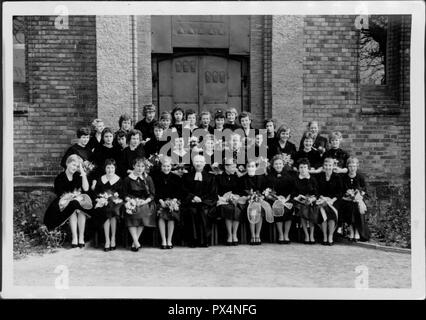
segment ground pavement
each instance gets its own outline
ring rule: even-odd
[[[54,271],[58,265],[66,265],[69,270],[69,286],[170,286],[231,287],[235,286],[264,287],[330,287],[353,288],[358,274],[355,269],[359,266],[367,266],[369,275],[368,283],[370,288],[409,288],[411,284],[411,254],[388,252],[343,244],[337,244],[331,247],[319,245],[306,245],[295,243],[288,245],[269,244],[265,243],[260,246],[241,245],[237,247],[215,246],[207,248],[198,248],[176,247],[170,250],[162,250],[151,247],[144,247],[137,253],[122,248],[109,252],[93,248],[60,249],[56,252],[40,256],[32,255],[20,260],[14,260],[14,285],[45,286],[53,286],[57,275]]]

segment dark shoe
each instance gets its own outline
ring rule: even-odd
[[[233,241],[232,244],[234,246],[238,246],[239,242],[238,244],[238,241]]]
[[[168,245],[167,244],[166,249],[172,249],[173,247],[173,245]]]
[[[226,241],[226,246],[232,246],[233,244],[233,242],[231,241]]]
[[[333,246],[334,244],[334,242],[328,242],[329,247],[330,246]]]
[[[188,245],[190,248],[195,248],[196,246],[196,245],[192,243]]]
[[[136,252],[140,251],[139,250],[139,247],[131,247],[131,251]]]
[[[209,244],[208,243],[204,243],[199,246],[201,247],[205,247],[205,248],[209,247]]]
[[[292,242],[289,240],[283,240],[283,244],[289,244]]]
[[[111,251],[111,247],[108,247],[104,248],[104,251],[106,252]]]
[[[311,242],[306,240],[304,240],[303,243],[308,245],[312,243]]]
[[[311,246],[312,245],[316,244],[316,243],[315,239],[314,241],[310,241]]]
[[[78,246],[78,244],[71,244],[71,248],[77,248]]]
[[[83,243],[81,244],[80,242],[78,245],[79,248],[84,248],[85,246],[85,244]]]
[[[322,241],[322,245],[327,246],[328,245],[328,241]]]
[[[278,244],[284,244],[284,240],[278,240]]]
[[[116,250],[116,246],[112,247],[111,245],[110,250],[112,251]]]
[[[167,249],[168,246],[166,245],[161,245],[160,249],[161,247],[162,251],[163,249]]]
[[[248,244],[252,245],[255,245],[256,244],[254,240],[253,239],[249,241],[251,242]]]

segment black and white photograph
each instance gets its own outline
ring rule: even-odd
[[[293,299],[425,299],[424,76],[424,3],[419,1],[365,2],[277,2],[52,2],[6,2],[3,6],[3,61],[2,298],[16,298]]]

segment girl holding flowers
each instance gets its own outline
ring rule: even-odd
[[[136,158],[133,162],[133,170],[127,177],[123,179],[123,196],[125,203],[123,207],[125,223],[133,240],[131,251],[138,251],[140,247],[139,238],[142,233],[144,226],[151,227],[155,227],[155,205],[154,201],[155,193],[155,188],[152,179],[146,174],[145,169],[146,167],[144,158]]]
[[[365,218],[367,208],[364,202],[364,198],[366,194],[366,182],[364,176],[357,172],[359,165],[358,159],[354,157],[350,157],[347,162],[348,169],[348,173],[343,175],[342,179],[344,194],[342,198],[342,203],[341,207],[342,215],[342,221],[349,225],[349,239],[355,242],[359,240],[368,241],[370,236],[368,227]]]
[[[278,154],[273,157],[271,161],[271,172],[268,174],[266,184],[268,188],[265,191],[265,195],[268,200],[270,200],[273,205],[274,219],[278,233],[278,244],[290,244],[289,233],[293,218],[293,204],[291,200],[291,195],[294,188],[294,178],[284,168],[284,161],[282,155]],[[283,223],[284,225],[284,233],[283,230]]]
[[[105,160],[104,167],[104,175],[95,180],[92,186],[93,193],[95,194],[96,200],[94,218],[95,224],[99,226],[103,226],[105,237],[105,242],[104,251],[116,250],[116,232],[117,220],[120,214],[120,209],[124,200],[121,199],[122,187],[122,182],[119,176],[115,173],[117,168],[115,159],[110,158]],[[111,143],[113,138],[111,136]]]
[[[44,223],[49,230],[51,230],[62,225],[69,220],[72,236],[72,248],[80,247],[81,248],[85,246],[84,235],[86,219],[88,210],[92,209],[92,203],[90,198],[86,193],[89,189],[89,184],[86,173],[83,168],[82,164],[83,160],[78,155],[74,154],[68,157],[65,163],[66,169],[55,178],[54,184],[54,188],[57,198],[51,203],[46,212],[44,218]]]
[[[325,158],[330,158],[334,159],[334,167],[333,171],[336,173],[348,173],[347,165],[347,161],[349,157],[348,153],[340,148],[340,144],[342,139],[342,134],[337,131],[330,134],[329,140],[331,148],[325,152],[323,156],[325,160]]]
[[[182,196],[182,184],[181,179],[178,175],[171,173],[172,165],[172,159],[169,157],[163,157],[160,159],[161,163],[161,171],[154,174],[153,179],[156,191],[155,198],[157,205],[158,224],[162,242],[161,249],[173,249],[172,239],[175,225],[175,221],[180,222],[180,203]]]

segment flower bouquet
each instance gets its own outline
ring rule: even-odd
[[[90,197],[86,194],[82,194],[80,189],[77,189],[72,192],[64,193],[61,197],[59,201],[59,208],[61,212],[66,208],[71,201],[76,200],[79,202],[83,209],[88,210],[92,209],[93,206]]]
[[[137,212],[136,211],[137,207],[138,207],[146,203],[145,200],[144,200],[137,198],[133,198],[127,197],[124,206],[127,214],[132,215]]]
[[[95,201],[96,201],[95,209],[97,208],[101,208],[107,205],[108,205],[108,200],[111,196],[111,194],[104,192],[106,193],[99,194]]]
[[[193,136],[189,138],[189,146],[191,149],[196,146],[198,145],[199,141],[198,137],[197,136]]]
[[[167,210],[170,212],[177,211],[179,211],[180,205],[180,201],[175,198],[173,199],[168,199],[164,200],[160,199],[159,201],[162,206]]]
[[[261,210],[264,209],[265,213],[265,217],[267,222],[271,223],[274,221],[271,207],[269,203],[264,200],[264,196],[258,191],[249,190],[247,200],[249,204],[247,208],[247,214],[249,222],[253,224],[260,222],[261,216]]]
[[[311,195],[305,195],[307,196],[301,195],[300,195],[296,197],[295,196],[294,200],[303,205],[312,206],[314,205],[316,200],[317,200],[315,196]]]
[[[239,196],[232,193],[232,191],[230,191],[226,193],[221,197],[222,196],[218,196],[218,201],[216,205],[218,206],[222,205],[233,204],[231,205],[236,205],[239,198],[240,198]]]
[[[176,174],[181,177],[186,173],[188,173],[188,171],[185,166],[185,164],[181,163],[176,163],[178,164],[173,164],[172,169],[172,173]]]
[[[326,207],[328,207],[333,210],[336,215],[337,218],[338,216],[338,212],[336,208],[333,205],[335,201],[335,200],[332,199],[328,197],[320,196],[315,202],[316,205],[318,206],[324,222],[325,221],[327,220],[327,216],[325,210]]]
[[[87,175],[92,171],[95,169],[95,165],[91,162],[87,160],[83,161],[82,165],[84,172],[85,170],[86,175]]]
[[[365,214],[367,210],[366,203],[365,205],[364,198],[365,192],[357,189],[348,189],[342,199],[345,200],[355,202],[357,203],[359,208],[360,214]]]

